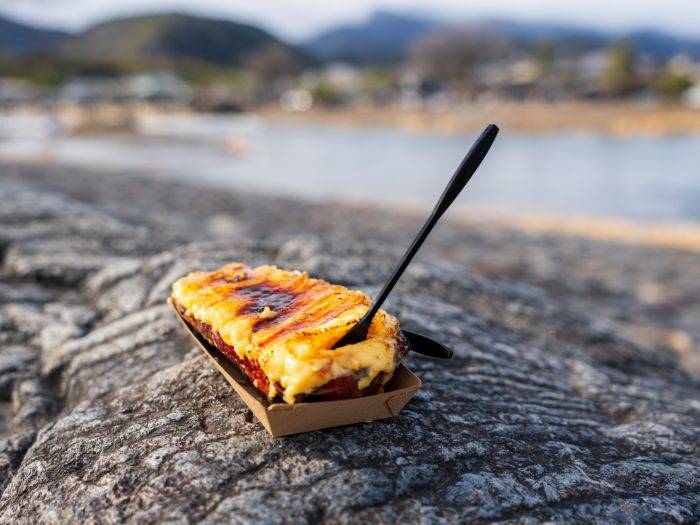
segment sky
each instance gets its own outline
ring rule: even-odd
[[[700,0],[449,0],[191,0],[0,0],[0,15],[32,24],[75,31],[86,27],[92,23],[114,17],[147,12],[180,11],[253,23],[290,40],[301,40],[335,24],[360,21],[377,9],[424,13],[456,21],[485,16],[507,17],[525,21],[554,22],[593,27],[604,30],[621,31],[640,28],[652,28],[700,38]]]

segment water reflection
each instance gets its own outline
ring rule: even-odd
[[[392,129],[344,129],[269,123],[249,116],[230,117],[203,115],[148,115],[139,120],[139,135],[123,137],[69,137],[50,134],[46,117],[0,118],[0,159],[44,160],[65,164],[144,171],[206,184],[302,196],[314,199],[339,199],[424,207],[431,205],[476,135],[408,133]],[[700,220],[700,136],[684,136],[615,138],[591,133],[560,133],[529,135],[503,132],[468,190],[456,203],[458,209],[612,216],[641,220],[681,221]]]

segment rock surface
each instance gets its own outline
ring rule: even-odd
[[[0,166],[0,245],[3,254],[0,293],[0,523],[44,523],[171,523],[425,522],[506,521],[697,522],[700,518],[700,384],[671,345],[643,345],[624,336],[621,329],[654,320],[660,329],[685,333],[692,340],[700,331],[698,285],[699,255],[554,237],[534,237],[493,227],[442,225],[430,252],[410,267],[388,306],[406,325],[435,336],[455,349],[455,359],[448,363],[412,356],[407,361],[425,385],[397,418],[278,439],[270,438],[225,382],[185,336],[165,301],[171,282],[192,268],[212,268],[233,260],[305,269],[317,276],[373,292],[418,223],[407,214],[383,222],[362,210],[224,194],[156,181],[37,168]],[[664,283],[656,310],[635,291],[651,283]]]

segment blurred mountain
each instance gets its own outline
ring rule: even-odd
[[[71,35],[60,31],[41,29],[0,17],[0,54],[17,56],[19,61],[28,54],[39,52],[67,61],[126,64],[130,66],[178,66],[191,63],[230,67],[250,66],[253,62],[262,69],[274,69],[286,64],[310,65],[317,58],[323,61],[344,61],[361,65],[393,65],[406,59],[412,46],[427,35],[457,29],[486,30],[519,49],[545,42],[551,43],[558,51],[574,53],[604,47],[615,41],[626,40],[639,52],[664,61],[680,52],[700,60],[700,39],[685,38],[659,31],[643,30],[626,33],[608,33],[589,28],[550,23],[524,22],[498,18],[487,18],[458,23],[426,16],[377,10],[364,22],[333,27],[304,42],[298,48],[257,27],[230,21],[179,14],[159,14],[118,19],[98,24],[79,34]]]
[[[25,54],[44,50],[54,45],[66,37],[67,33],[55,30],[41,29],[0,17],[0,51],[12,54]]]
[[[232,67],[242,66],[271,49],[282,50],[290,60],[307,61],[303,53],[261,29],[253,26],[239,23],[180,14],[159,14],[113,20],[93,26],[84,32],[69,38],[61,45],[60,53],[65,58],[74,60],[97,61],[109,61],[118,63],[175,65],[183,60]]]
[[[615,41],[628,41],[638,53],[665,60],[681,53],[687,54],[695,58],[700,58],[700,39],[684,38],[660,31],[650,30],[639,30],[626,33],[607,33],[590,28],[550,23],[533,23],[521,22],[505,19],[487,19],[482,21],[480,25],[492,28],[500,32],[516,42],[532,44],[546,42],[554,43],[559,46],[564,46],[581,49],[601,47],[610,44]]]
[[[327,30],[303,43],[303,47],[322,60],[345,61],[365,65],[398,63],[408,55],[411,46],[426,35],[462,29],[488,32],[497,35],[515,47],[532,46],[542,43],[551,43],[564,52],[578,52],[603,47],[620,40],[629,41],[637,51],[657,59],[667,59],[679,53],[685,53],[700,59],[700,39],[681,38],[664,32],[646,30],[627,33],[610,33],[590,28],[554,23],[526,22],[500,18],[484,18],[462,23],[415,15],[405,15],[384,11],[377,11],[364,22],[352,25],[341,25]]]
[[[357,24],[337,26],[321,33],[303,43],[303,47],[321,60],[343,61],[361,64],[386,64],[399,62],[406,57],[406,53],[410,45],[424,35],[445,25],[443,22],[427,17],[394,13],[386,11],[376,11],[367,21]]]
[[[651,30],[640,30],[625,35],[625,39],[629,41],[636,50],[641,53],[647,54],[655,58],[664,59],[671,57],[679,53],[684,53],[696,59],[700,59],[700,38],[696,39],[680,38],[663,32]]]
[[[499,33],[511,41],[524,44],[535,44],[549,42],[582,48],[599,47],[608,44],[614,37],[594,29],[554,23],[526,22],[500,18],[486,18],[477,21],[472,24],[475,28],[487,29]]]

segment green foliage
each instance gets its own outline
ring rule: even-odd
[[[607,57],[607,64],[602,74],[601,80],[603,87],[612,93],[619,96],[624,96],[632,94],[639,87],[639,82],[636,67],[636,55],[632,46],[626,42],[618,42],[609,49]]]
[[[655,89],[658,94],[665,99],[671,101],[678,101],[685,91],[694,85],[693,79],[690,73],[686,71],[671,67],[666,67],[661,72],[655,82]]]
[[[544,42],[536,45],[533,52],[533,56],[539,67],[543,75],[548,74],[551,70],[554,60],[554,45],[550,42]]]
[[[24,78],[38,85],[57,86],[75,77],[113,77],[136,72],[159,72],[165,70],[175,72],[193,85],[217,84],[233,89],[250,89],[252,81],[245,70],[251,70],[267,79],[282,74],[295,75],[308,61],[303,55],[264,31],[248,25],[190,16],[168,14],[135,17],[111,21],[96,26],[79,35],[69,38],[60,46],[41,56],[0,56],[0,75]]]
[[[21,58],[5,57],[0,58],[0,77],[13,77],[22,78],[40,86],[58,86],[75,77],[116,77],[129,73],[129,68],[125,66],[101,62],[76,61],[64,60],[49,56],[37,56]]]
[[[388,89],[394,86],[396,82],[396,73],[393,69],[387,68],[373,68],[364,72],[362,79],[362,90],[368,93],[373,93]]]
[[[336,87],[329,83],[324,81],[319,81],[312,87],[311,91],[314,101],[324,105],[339,105],[342,101],[342,95]]]
[[[282,48],[299,59],[299,53],[265,31],[245,24],[178,14],[164,14],[128,18],[110,21],[96,26],[64,43],[62,52],[67,57],[85,60],[103,60],[140,66],[176,68],[181,61],[195,61],[222,67],[240,68],[253,57],[271,47]]]
[[[567,71],[562,71],[556,74],[555,80],[561,87],[561,88],[567,92],[574,92],[581,82],[579,75],[575,71],[569,70],[565,70]]]
[[[190,84],[195,86],[215,84],[222,85],[233,88],[238,88],[247,87],[251,83],[250,76],[243,69],[224,67],[196,61],[181,61],[174,69],[183,79]]]

